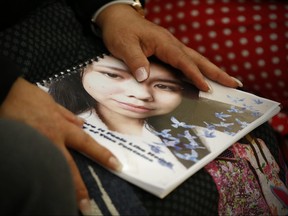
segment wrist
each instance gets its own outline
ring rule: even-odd
[[[98,24],[97,20],[101,13],[107,9],[108,8],[114,5],[118,5],[120,4],[124,5],[128,5],[136,11],[142,16],[144,17],[144,10],[140,1],[141,0],[116,0],[111,2],[110,2],[106,4],[96,11],[93,15],[91,21],[94,23]]]
[[[117,19],[121,19],[122,18],[128,14],[132,14],[132,15],[144,17],[144,11],[141,4],[139,0],[134,1],[132,0],[116,0],[106,4],[96,11],[92,17],[91,21],[92,23],[92,30],[96,35],[101,37],[101,31],[103,27],[108,25],[112,23],[114,23],[109,21],[116,17]]]

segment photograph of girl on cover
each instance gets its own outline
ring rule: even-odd
[[[158,135],[161,131],[155,131],[152,125],[148,124],[148,119],[153,116],[160,116],[168,114],[178,106],[182,100],[183,83],[172,70],[172,68],[160,64],[160,61],[151,58],[151,75],[147,80],[141,83],[137,82],[129,71],[126,65],[121,61],[109,55],[103,55],[105,56],[87,65],[80,73],[76,73],[61,79],[57,82],[53,82],[49,87],[49,91],[56,101],[74,113],[85,119],[87,129],[91,129],[89,125],[96,126],[112,132],[134,143],[138,143],[140,149],[145,149],[149,156],[158,159],[162,165],[174,170],[186,170],[186,166],[181,163],[182,159],[176,156],[163,142]],[[189,163],[194,163],[209,152],[201,142],[199,142],[199,153],[194,149],[194,154]],[[193,149],[188,149],[190,153]]]
[[[239,121],[252,122],[255,118],[250,111],[243,111],[226,114],[222,111],[231,109],[231,105],[199,97],[199,92],[192,84],[188,83],[179,71],[165,64],[154,57],[149,58],[151,74],[148,79],[140,83],[136,81],[123,62],[109,55],[105,55],[89,64],[79,73],[72,74],[51,84],[49,91],[56,101],[76,114],[85,119],[86,123],[84,127],[91,135],[99,138],[99,132],[93,129],[97,127],[114,134],[127,140],[143,152],[147,153],[149,157],[158,160],[159,164],[173,170],[181,171],[187,169],[209,153],[209,149],[201,137],[212,138],[224,132],[231,135],[241,129],[242,125],[225,121],[232,116]],[[126,146],[125,150],[132,148]]]

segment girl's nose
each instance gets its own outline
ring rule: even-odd
[[[127,84],[127,92],[129,97],[133,97],[138,99],[141,100],[147,101],[151,101],[153,100],[153,96],[150,87],[148,86],[144,83],[140,83],[135,80],[133,80],[133,81],[129,83],[129,87]]]

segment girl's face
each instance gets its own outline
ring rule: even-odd
[[[117,113],[123,116],[140,119],[158,115],[167,114],[176,108],[180,103],[182,99],[182,90],[180,81],[170,72],[162,66],[151,63],[150,68],[150,75],[148,79],[140,83],[136,81],[124,63],[110,56],[105,56],[104,59],[94,63],[84,70],[82,82],[85,89],[97,102],[97,110],[104,111],[110,113]]]

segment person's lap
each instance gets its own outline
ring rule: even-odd
[[[126,215],[136,214],[147,215],[177,215],[181,213],[187,215],[192,213],[196,215],[218,215],[218,206],[219,192],[213,179],[206,169],[202,169],[189,178],[165,198],[161,199],[131,184],[111,173],[104,168],[79,153],[72,152],[84,180],[89,191],[91,197],[97,205],[98,210],[104,214],[112,214],[114,213]],[[280,167],[280,178],[283,182],[287,182],[285,171],[281,159],[282,157],[273,131],[267,122],[257,128],[252,132],[254,136],[261,138],[266,144],[268,148]],[[247,201],[251,194],[247,194]]]
[[[69,168],[65,159],[57,148],[49,140],[27,125],[12,120],[0,119],[1,155],[0,160],[1,180],[0,189],[1,193],[0,204],[1,213],[7,215],[19,214],[50,215],[56,214],[60,215],[77,215],[77,210],[76,199],[72,179]]]

